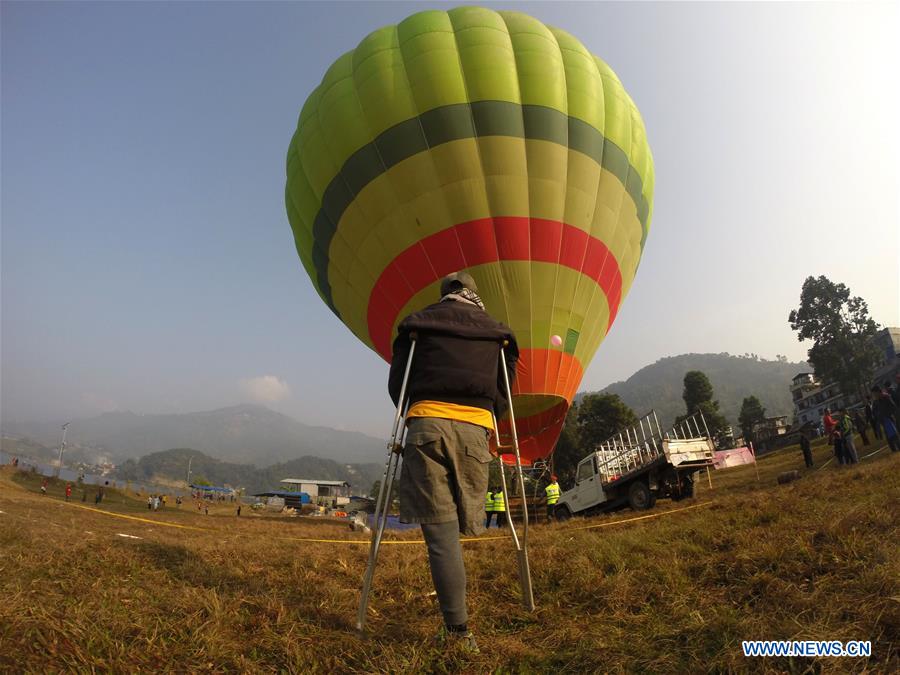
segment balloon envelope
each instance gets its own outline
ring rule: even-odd
[[[438,299],[440,278],[463,268],[473,275],[489,312],[514,330],[522,353],[513,394],[522,455],[528,462],[550,455],[586,367],[611,326],[638,268],[652,213],[653,163],[640,114],[613,71],[572,36],[522,13],[463,7],[447,11],[425,11],[374,32],[334,63],[304,105],[287,156],[286,206],[299,255],[321,298],[358,338],[388,361],[399,320]],[[561,344],[553,348],[550,336],[560,336]]]

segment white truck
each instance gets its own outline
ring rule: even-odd
[[[598,446],[595,451],[578,463],[575,486],[561,495],[554,511],[558,519],[565,519],[575,515],[589,515],[627,504],[634,510],[650,509],[658,498],[682,499],[693,495],[694,473],[713,464],[715,446],[701,412],[688,418],[668,432],[662,433],[655,411],[651,411],[633,426],[622,431]]]

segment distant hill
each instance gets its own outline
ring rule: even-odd
[[[181,414],[141,415],[130,412],[111,412],[92,418],[74,420],[68,429],[67,442],[71,448],[91,448],[96,454],[109,457],[116,462],[171,448],[193,448],[222,460],[249,463],[259,467],[307,456],[325,457],[341,462],[381,461],[385,444],[382,440],[359,433],[303,424],[290,417],[258,405],[240,405],[211,411]],[[58,446],[61,437],[58,424],[4,424],[3,433],[27,438],[50,447]]]
[[[341,463],[383,463],[385,441],[359,433],[303,424],[292,418],[259,405],[240,405],[206,412],[158,415],[141,415],[130,412],[111,412],[93,418],[74,420],[68,429],[66,458],[95,463],[102,460],[117,463],[173,448],[193,448],[221,462],[260,468],[282,463],[288,468],[293,460],[305,462],[302,467],[311,466],[314,458]],[[667,425],[685,410],[682,399],[683,377],[688,370],[701,370],[709,376],[722,409],[729,422],[736,425],[742,399],[752,394],[760,398],[769,415],[791,415],[792,409],[789,387],[793,375],[810,369],[807,364],[735,356],[724,354],[688,354],[664,358],[640,370],[625,381],[612,384],[603,390],[618,395],[639,414],[656,408],[661,423]],[[53,455],[60,442],[59,424],[21,424],[3,422],[4,436],[45,447],[42,457]],[[298,469],[292,473],[311,473]]]
[[[720,403],[720,408],[730,423],[736,426],[743,398],[755,394],[765,407],[767,415],[792,415],[793,409],[789,387],[792,379],[797,373],[811,371],[809,365],[803,362],[771,361],[751,357],[722,354],[686,354],[664,358],[638,371],[627,380],[609,385],[602,391],[616,394],[639,415],[655,408],[662,425],[669,425],[679,415],[686,411],[682,397],[684,375],[691,370],[701,370],[709,377],[714,389],[715,397]]]
[[[185,482],[189,460],[191,467],[191,475],[194,480],[204,479],[212,484],[246,488],[249,494],[279,488],[279,481],[286,478],[305,478],[329,480],[344,480],[351,484],[354,494],[367,494],[374,481],[382,478],[383,466],[375,463],[357,464],[344,464],[317,457],[304,457],[262,468],[251,465],[222,461],[195,450],[180,448],[148,454],[137,460],[128,460],[116,470],[115,475],[124,480],[166,482]]]

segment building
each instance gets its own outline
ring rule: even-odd
[[[252,496],[262,498],[266,498],[266,502],[269,507],[275,507],[284,506],[297,509],[301,508],[303,504],[308,504],[312,501],[310,497],[306,492],[285,491],[272,491],[257,493]]]
[[[882,359],[873,376],[873,383],[880,385],[887,381],[893,385],[897,374],[900,373],[900,340],[900,327],[888,327],[881,330],[873,339],[873,343],[881,354]]]
[[[288,478],[280,481],[281,484],[286,486],[287,490],[293,492],[302,492],[308,494],[313,503],[340,505],[349,503],[351,485],[347,481]]]
[[[794,405],[794,426],[799,427],[808,424],[819,425],[826,407],[835,412],[843,406],[852,406],[859,403],[861,399],[857,394],[844,395],[836,383],[822,384],[813,373],[804,371],[793,378],[790,388]],[[886,381],[893,382],[900,369],[900,328],[890,327],[880,330],[871,340],[882,356],[873,376],[872,383],[882,384]]]
[[[802,426],[808,423],[818,426],[826,408],[834,410],[840,407],[844,402],[844,398],[836,384],[822,385],[812,372],[803,372],[794,377],[790,388],[794,407],[794,426]]]
[[[772,449],[775,445],[780,437],[786,435],[790,427],[787,416],[766,417],[764,420],[753,425],[752,430],[755,445],[758,450],[768,449]]]

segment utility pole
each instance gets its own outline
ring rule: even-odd
[[[194,456],[190,456],[187,471],[187,486],[190,487],[191,465],[193,457]]]
[[[67,428],[71,422],[67,422],[61,426],[62,432],[62,437],[60,445],[58,463],[55,474],[58,479],[62,465],[62,459],[64,450],[66,445],[65,440]]]

